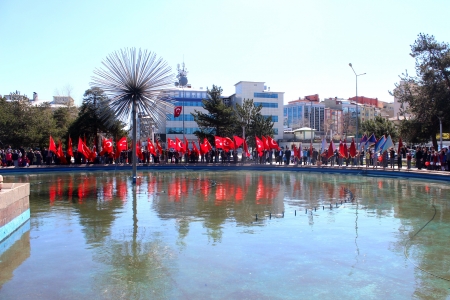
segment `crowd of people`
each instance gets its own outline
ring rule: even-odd
[[[336,167],[360,165],[369,168],[395,168],[400,169],[404,167],[408,169],[415,168],[420,169],[449,171],[450,161],[450,152],[447,147],[438,151],[431,147],[411,147],[404,146],[397,152],[393,147],[383,153],[375,152],[373,146],[356,152],[356,157],[344,156],[336,149],[330,156],[327,150],[312,148],[297,149],[293,147],[284,146],[277,150],[267,150],[260,153],[253,151],[249,157],[244,157],[236,151],[224,151],[220,149],[213,149],[205,153],[197,153],[193,151],[186,153],[181,153],[171,149],[164,150],[156,155],[151,154],[145,149],[139,150],[138,163],[148,164],[173,163],[240,163],[244,162],[257,164],[311,166],[327,166]],[[1,167],[23,167],[48,165],[89,164],[132,164],[131,150],[122,151],[117,157],[112,154],[105,154],[95,153],[94,158],[86,158],[75,150],[73,158],[65,153],[65,157],[59,157],[45,147],[44,150],[20,147],[16,150],[8,146],[0,150]]]

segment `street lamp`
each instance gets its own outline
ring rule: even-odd
[[[349,63],[349,65],[352,69],[355,75],[356,79],[356,132],[355,137],[358,151],[360,150],[359,146],[358,137],[357,139],[358,131],[358,76],[361,76],[366,74],[367,73],[357,74],[353,68],[351,63]]]
[[[312,101],[313,100],[309,99],[310,103],[310,115],[309,120],[310,118],[309,122],[310,120],[310,143],[312,146],[312,125],[313,127],[312,118]],[[311,146],[310,147],[311,149]],[[310,154],[311,156],[311,153]]]
[[[438,112],[438,117],[440,125],[440,151],[442,151],[443,147],[442,129],[442,126],[443,112],[441,111]]]

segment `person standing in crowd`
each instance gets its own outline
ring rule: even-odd
[[[290,162],[291,150],[290,151],[289,147],[286,146],[285,154],[286,160],[285,164],[288,165],[289,165]]]
[[[377,168],[378,166],[378,152],[375,151],[375,148],[373,151],[372,158],[373,164],[373,168]]]
[[[402,160],[403,156],[402,151],[403,153],[403,148],[401,148],[400,153],[397,153],[397,166],[400,171],[402,168]]]
[[[30,166],[35,164],[35,155],[31,148],[30,148],[26,155],[29,162],[29,164]]]
[[[415,155],[416,162],[416,166],[418,170],[421,170],[422,166],[422,163],[423,155],[422,151],[420,147],[417,147]]]
[[[367,150],[366,153],[366,167],[367,169],[370,164],[371,151],[369,150]]]
[[[16,169],[19,165],[19,155],[17,150],[14,150],[12,154],[12,159],[14,167],[16,167]]]
[[[41,152],[37,149],[36,148],[34,155],[35,153],[36,161],[36,165],[40,166],[42,163],[42,156]]]
[[[391,147],[389,152],[390,164],[391,168],[394,168],[395,156],[395,151],[393,147]]]
[[[279,165],[282,165],[283,161],[283,155],[284,157],[283,148],[282,146],[281,149],[277,152],[279,152],[278,156],[279,158]]]
[[[411,151],[407,151],[406,157],[407,163],[407,169],[410,170],[411,168],[411,164],[412,156]]]
[[[450,171],[450,152],[448,148],[444,148],[446,157],[446,170],[449,171]]]
[[[5,155],[6,159],[6,164],[8,167],[13,165],[12,150],[8,149]]]
[[[446,161],[446,154],[444,150],[445,149],[442,149],[439,154],[438,156],[438,160],[440,164],[440,168],[439,169],[443,171],[445,171]]]

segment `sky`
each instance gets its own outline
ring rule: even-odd
[[[94,69],[102,67],[101,63],[112,52],[131,47],[146,49],[155,53],[166,61],[175,74],[178,63],[184,62],[189,72],[188,79],[193,88],[211,88],[213,84],[222,87],[224,97],[235,93],[234,85],[240,81],[265,82],[271,91],[284,92],[284,103],[317,93],[321,99],[331,97],[348,98],[356,95],[356,77],[349,65],[351,62],[357,74],[367,73],[358,77],[358,95],[390,102],[394,99],[389,93],[399,80],[399,76],[407,70],[409,74],[415,74],[415,61],[410,55],[410,45],[414,43],[419,33],[434,35],[439,42],[450,42],[448,19],[450,4],[449,0],[409,1],[328,0],[306,1],[200,0],[183,1],[167,0],[88,1],[32,0],[0,0],[1,25],[0,30],[0,94],[4,95],[17,90],[31,98],[36,91],[41,99],[50,101],[54,95],[66,95],[68,90],[78,106],[82,103],[84,90],[89,89]]]

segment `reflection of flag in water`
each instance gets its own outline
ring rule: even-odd
[[[341,199],[345,198],[345,188],[343,187],[341,187],[339,191],[339,198]]]
[[[202,180],[201,183],[201,189],[204,200],[206,201],[208,200],[208,196],[210,192],[211,186],[211,182],[210,182],[206,180]]]
[[[58,200],[62,200],[63,193],[62,190],[63,190],[62,185],[61,179],[58,179],[57,184],[57,192]]]
[[[91,186],[96,187],[96,181],[91,179],[92,178],[85,177],[84,178],[79,185],[78,190],[79,199],[79,203],[82,203],[84,199],[88,197],[90,192],[90,188]]]
[[[228,183],[224,183],[224,184],[216,186],[216,199],[215,204],[217,205],[226,204],[227,201],[231,201],[235,200],[235,186]]]
[[[156,179],[153,175],[147,185],[147,190],[148,194],[153,194],[155,191]]]
[[[180,202],[181,198],[181,192],[179,179],[177,177],[174,182],[170,183],[169,187],[170,186],[168,194],[169,196],[169,200],[171,200],[175,202]]]
[[[215,187],[216,191],[215,196],[215,205],[219,205],[221,201],[225,201],[227,196],[227,190],[224,184],[220,184]]]
[[[277,189],[274,187],[265,184],[262,176],[259,176],[258,181],[256,192],[256,204],[259,205],[263,205],[272,204],[272,200],[274,196],[274,193]]]
[[[111,201],[113,197],[113,186],[112,182],[106,182],[103,186],[103,196],[105,201]]]
[[[54,183],[52,183],[51,185],[50,183],[49,190],[49,196],[50,204],[53,205],[54,200],[55,202],[56,194],[56,188]]]
[[[235,190],[235,197],[234,197],[236,202],[239,201],[243,201],[244,197],[243,189],[239,186],[237,186]]]
[[[122,201],[126,201],[127,193],[127,183],[123,179],[119,179],[121,180],[117,183],[117,194],[120,198]]]
[[[73,191],[73,179],[71,176],[68,184],[68,200],[71,201],[72,201]]]

